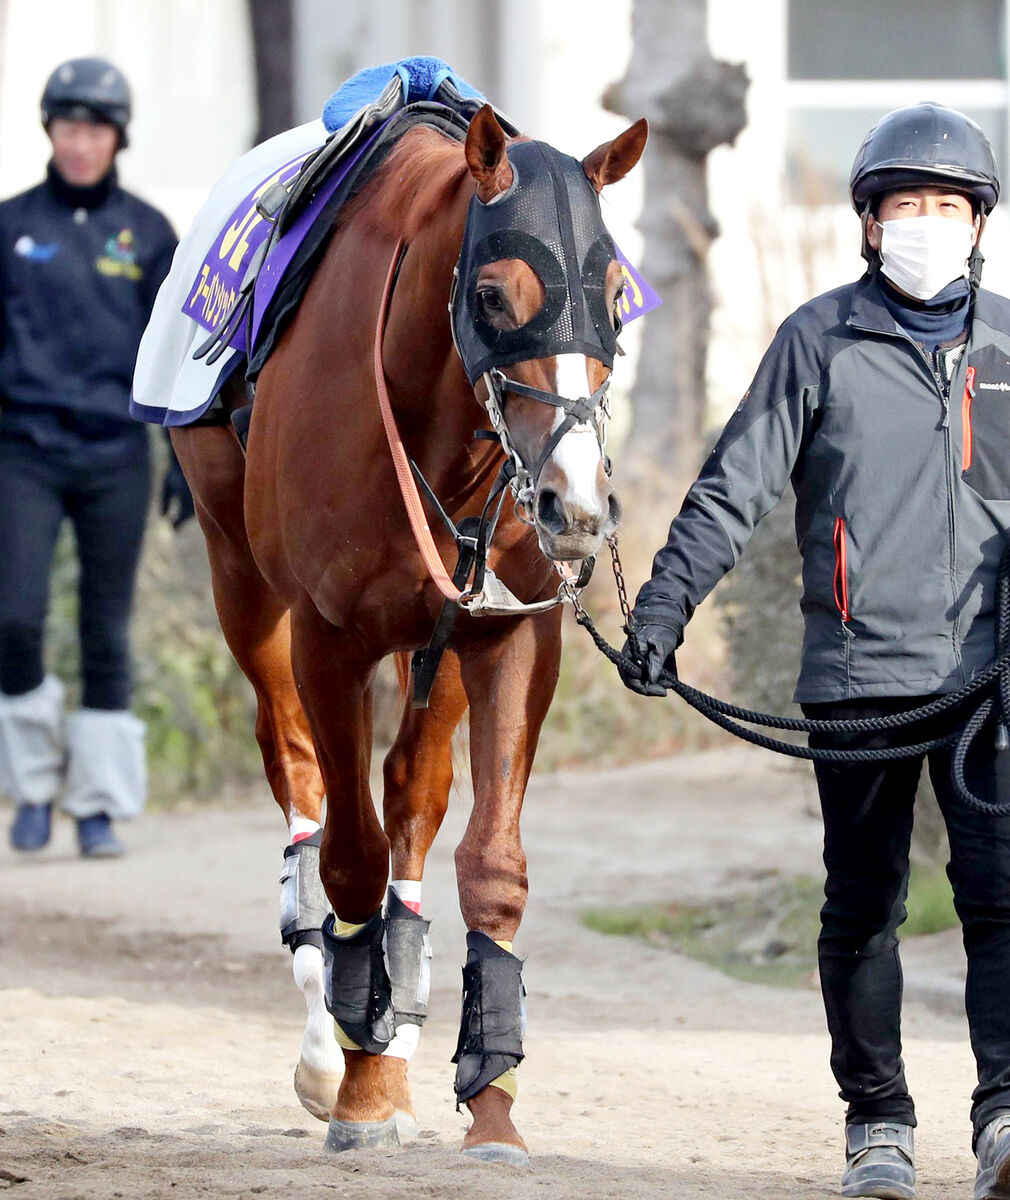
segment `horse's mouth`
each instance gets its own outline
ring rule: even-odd
[[[606,538],[616,531],[617,522],[608,519],[598,530],[590,532],[574,529],[561,534],[556,534],[543,530],[538,523],[536,528],[540,549],[545,556],[553,561],[577,562],[595,556],[600,550]]]

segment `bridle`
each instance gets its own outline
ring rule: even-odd
[[[530,615],[546,611],[575,598],[590,579],[595,559],[585,559],[577,576],[568,563],[553,562],[561,580],[556,595],[546,600],[523,604],[487,565],[487,556],[508,491],[514,493],[517,517],[533,526],[533,496],[541,471],[563,436],[579,424],[589,425],[597,436],[609,475],[609,462],[604,451],[609,410],[609,375],[589,398],[569,398],[512,380],[494,366],[484,373],[488,391],[485,404],[493,431],[477,431],[475,436],[499,441],[507,457],[490,490],[481,518],[455,525],[402,443],[389,397],[382,360],[382,347],[391,299],[407,248],[400,238],[391,259],[380,304],[373,346],[373,363],[380,410],[400,490],[414,537],[428,573],[447,603],[476,616]],[[531,470],[516,447],[503,414],[507,394],[521,395],[560,408],[566,415],[552,433]],[[452,574],[446,568],[431,533],[418,484],[457,546],[457,565]],[[459,349],[453,327],[454,346]]]
[[[612,466],[606,451],[607,430],[611,414],[609,389],[611,381],[610,374],[588,398],[572,398],[531,386],[510,378],[499,368],[493,367],[483,375],[487,391],[485,406],[490,422],[514,468],[513,488],[516,499],[516,514],[527,524],[533,525],[533,502],[541,473],[563,437],[579,425],[586,425],[595,432],[607,475],[611,474]],[[505,397],[510,394],[532,399],[562,409],[565,417],[552,432],[533,467],[527,465],[512,439],[504,414]]]
[[[594,559],[584,559],[578,576],[568,563],[553,563],[560,577],[557,595],[524,605],[487,565],[487,556],[507,491],[512,490],[519,504],[519,469],[529,478],[536,479],[548,457],[542,454],[532,476],[512,442],[501,408],[502,391],[498,382],[488,389],[488,414],[495,432],[477,431],[477,435],[500,439],[507,455],[488,496],[480,518],[473,523],[461,522],[458,528],[403,445],[392,410],[383,364],[383,339],[393,291],[407,248],[402,237],[397,243],[386,275],[373,342],[372,355],[379,408],[399,487],[411,529],[426,570],[447,603],[476,617],[524,616],[547,611],[575,598],[593,573]],[[588,401],[574,401],[550,392],[530,391],[565,410],[565,419],[547,442],[552,448],[578,422],[589,420],[601,440],[607,429],[596,410],[606,405],[606,386],[602,384]],[[456,543],[457,565],[450,576],[435,544],[417,484]],[[507,390],[526,387],[506,378]]]

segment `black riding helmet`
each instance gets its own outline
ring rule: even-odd
[[[113,125],[120,134],[120,149],[127,145],[127,128],[131,115],[131,93],[126,78],[113,64],[99,57],[85,57],[67,61],[56,68],[48,79],[41,100],[42,125],[47,129],[53,118],[94,121]]]
[[[988,138],[977,123],[959,111],[929,101],[897,109],[883,116],[865,137],[855,157],[849,181],[850,199],[863,224],[862,256],[870,263],[877,261],[877,253],[869,247],[866,236],[867,221],[881,193],[904,187],[946,184],[970,197],[983,226],[987,214],[997,203],[1000,190],[999,170]],[[983,259],[976,243],[969,260],[971,284],[978,287]]]

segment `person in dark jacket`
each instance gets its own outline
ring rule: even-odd
[[[49,842],[54,801],[75,819],[81,854],[98,857],[123,853],[111,822],[138,814],[145,800],[144,726],[129,710],[131,695],[128,624],[150,489],[148,433],[129,419],[129,392],[137,347],[177,241],[163,214],[118,186],[115,156],[126,143],[131,102],[127,81],[114,65],[95,57],[66,61],[51,74],[42,98],[42,120],[53,147],[45,182],[0,204],[0,750],[0,789],[18,805],[9,838],[17,851],[37,850]],[[73,525],[80,562],[79,609],[83,695],[80,709],[64,717],[62,685],[43,667],[43,632],[56,536],[66,517]],[[176,473],[163,499],[185,517],[189,497]]]
[[[696,606],[733,565],[757,525],[791,481],[796,495],[796,533],[803,564],[804,645],[795,697],[809,718],[841,720],[895,713],[961,687],[980,673],[995,656],[995,597],[998,566],[1010,530],[1010,301],[979,288],[981,231],[1000,190],[993,150],[978,125],[956,111],[922,103],[887,114],[869,133],[857,154],[849,187],[862,226],[867,272],[860,280],[810,301],[783,322],[748,391],[691,488],[633,608],[645,678],[624,671],[625,684],[646,695],[663,694],[660,674],[675,669],[675,652]],[[912,1197],[914,1108],[903,1070],[900,1033],[901,978],[896,931],[905,917],[913,804],[923,759],[871,764],[815,765],[825,827],[826,895],[818,947],[821,982],[831,1040],[831,1066],[848,1106],[843,1196]],[[1010,818],[967,811],[951,784],[949,749],[929,754],[929,769],[949,832],[951,881],[968,959],[967,1010],[979,1077],[972,1112],[978,1168],[975,1200],[1010,1196]],[[975,742],[967,773],[975,794],[1002,804],[1010,803],[1010,753],[998,753],[991,730]],[[810,744],[849,748],[893,744],[901,735],[820,736]]]

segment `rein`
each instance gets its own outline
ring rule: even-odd
[[[426,518],[409,457],[400,437],[390,402],[382,360],[384,334],[393,288],[405,251],[405,241],[401,238],[397,243],[387,274],[382,296],[373,348],[373,360],[378,401],[398,483],[416,543],[430,577],[447,601],[458,603],[463,593],[453,582],[440,556]]]
[[[997,580],[996,658],[973,681],[918,708],[884,717],[834,721],[781,717],[730,704],[681,682],[675,673],[663,671],[657,682],[674,692],[708,720],[748,743],[788,756],[818,762],[843,763],[878,762],[918,757],[938,748],[952,746],[951,776],[957,795],[967,808],[990,816],[1010,816],[1010,804],[993,804],[974,796],[965,779],[965,766],[970,747],[991,716],[996,713],[995,742],[998,753],[1008,749],[1007,725],[1010,720],[1010,542],[1000,561]],[[972,698],[989,692],[960,728],[952,733],[917,743],[894,747],[846,750],[805,746],[774,739],[746,727],[738,722],[786,731],[836,734],[885,732],[913,726],[934,717],[963,708]],[[615,536],[609,539],[620,602],[632,650],[631,657],[608,643],[576,596],[573,602],[577,622],[584,627],[601,653],[619,669],[644,679],[641,649],[634,632],[636,627],[627,597]]]

